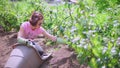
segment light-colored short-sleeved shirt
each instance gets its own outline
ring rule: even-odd
[[[21,24],[21,26],[24,30],[24,37],[27,39],[33,39],[37,37],[37,36],[43,32],[43,28],[41,27],[34,30],[32,30],[29,22],[25,22]]]

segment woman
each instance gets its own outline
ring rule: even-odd
[[[58,38],[48,33],[41,25],[42,24],[44,19],[43,15],[39,12],[35,12],[37,11],[33,12],[31,17],[30,20],[25,22],[21,24],[20,29],[18,33],[18,38],[17,36],[18,43],[22,44],[26,44],[27,45],[35,47],[34,48],[38,50],[41,56],[41,59],[44,60],[48,58],[51,54],[47,55],[44,55],[44,51],[43,50],[40,46],[36,44],[31,41],[33,40],[35,39],[33,38],[35,38],[40,34],[42,34],[51,40],[55,42],[55,41],[59,42],[64,43],[64,42],[65,41],[61,42],[63,39]],[[32,42],[32,45],[31,44],[31,42]]]

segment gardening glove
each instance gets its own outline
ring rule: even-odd
[[[67,44],[67,41],[66,40],[61,38],[57,38],[56,42],[59,44]]]
[[[31,46],[35,45],[35,43],[27,39],[26,39],[19,37],[18,36],[17,41],[18,43],[28,45],[26,46]]]
[[[29,39],[23,39],[25,38],[18,37],[17,40],[18,43],[23,44],[27,44],[28,40]]]

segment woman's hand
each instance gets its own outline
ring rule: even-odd
[[[27,44],[28,39],[22,38],[23,37],[18,37],[17,40],[18,43],[23,44]]]
[[[56,42],[59,44],[67,44],[67,41],[66,40],[61,38],[57,38]]]
[[[46,37],[55,42],[57,39],[58,38],[48,33],[45,29],[41,27],[42,31],[43,30],[42,34]]]

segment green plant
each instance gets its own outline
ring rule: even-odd
[[[120,17],[120,11],[119,0],[80,0],[78,4],[71,4],[67,3],[63,4],[58,4],[55,6],[51,6],[46,3],[47,2],[36,0],[28,0],[26,1],[22,1],[12,2],[12,4],[8,4],[7,1],[4,4],[4,1],[1,1],[0,10],[1,18],[0,17],[1,21],[0,24],[2,24],[5,28],[6,30],[11,28],[16,27],[16,24],[21,25],[19,24],[29,19],[30,16],[32,11],[39,11],[43,13],[44,17],[44,23],[42,26],[50,33],[59,37],[65,37],[68,41],[68,43],[69,47],[73,48],[78,55],[77,56],[78,59],[80,63],[81,64],[88,63],[86,64],[92,68],[119,68],[120,66],[119,57],[120,59],[120,45],[117,43],[116,42],[118,38],[119,36],[120,38],[120,20],[119,15]],[[4,9],[9,7],[12,6],[13,8],[8,9]],[[7,26],[3,24],[8,23],[12,26],[7,25]],[[53,44],[48,42],[47,45]],[[2,8],[1,6],[5,6],[5,8]],[[5,11],[4,13],[1,11]],[[7,4],[10,6],[5,5]],[[5,21],[7,21],[9,22],[5,22]]]

